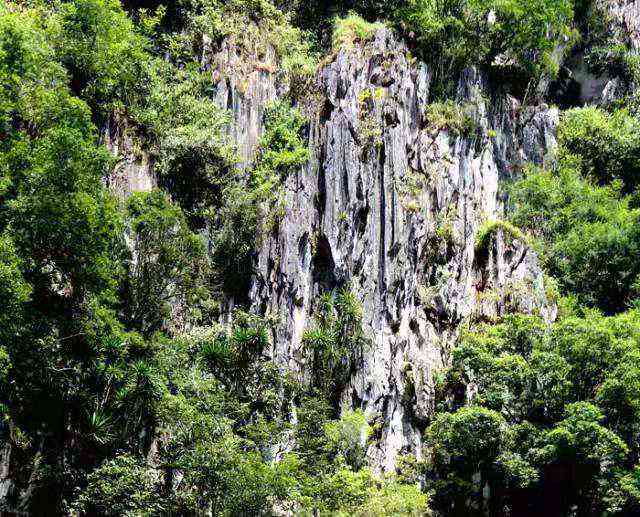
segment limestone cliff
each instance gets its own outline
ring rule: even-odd
[[[526,161],[542,162],[554,146],[558,112],[545,106],[522,108],[513,97],[492,96],[481,76],[470,70],[459,83],[457,100],[473,120],[473,129],[462,137],[449,128],[435,126],[428,116],[430,68],[413,60],[406,48],[389,30],[380,30],[373,41],[363,47],[345,48],[318,73],[319,104],[312,114],[309,135],[312,158],[307,166],[286,181],[286,213],[276,232],[265,239],[257,255],[257,269],[251,296],[254,310],[274,317],[278,323],[273,332],[273,358],[291,370],[304,372],[310,356],[302,343],[303,332],[313,324],[314,302],[324,290],[347,285],[362,303],[364,330],[371,343],[342,397],[344,407],[363,407],[378,432],[368,454],[375,467],[391,468],[399,452],[421,453],[421,433],[433,409],[434,372],[447,363],[449,351],[464,324],[473,319],[492,319],[508,310],[539,311],[551,320],[554,310],[545,298],[542,274],[535,255],[524,243],[496,230],[486,255],[476,253],[476,235],[483,222],[504,218],[501,180],[512,177]]]
[[[546,298],[543,275],[534,252],[523,242],[497,227],[482,253],[475,244],[481,225],[505,218],[503,181],[517,176],[526,162],[542,163],[553,153],[558,111],[546,105],[523,106],[513,97],[495,93],[477,71],[469,69],[458,84],[456,104],[469,120],[463,133],[430,116],[429,93],[432,78],[428,66],[415,60],[391,30],[381,29],[370,43],[342,49],[318,71],[313,91],[303,107],[310,120],[308,135],[311,158],[306,166],[286,179],[284,190],[284,215],[275,228],[260,237],[250,297],[253,311],[274,319],[272,358],[285,369],[307,377],[310,355],[302,341],[304,332],[313,325],[316,299],[325,291],[348,285],[363,306],[363,328],[370,343],[341,398],[344,407],[363,407],[377,433],[367,453],[374,467],[392,469],[399,453],[421,454],[421,432],[428,423],[434,403],[434,373],[448,363],[449,353],[462,327],[470,321],[491,320],[509,311],[539,312],[551,321],[555,308]],[[243,166],[250,165],[263,129],[262,118],[266,104],[286,94],[287,79],[272,52],[259,59],[228,42],[215,52],[204,42],[203,64],[215,78],[217,102],[232,115],[229,133],[236,146]],[[106,140],[114,152],[124,150],[122,161],[128,173],[115,175],[111,182],[118,191],[148,189],[154,185],[151,160],[134,156],[126,133],[110,131]]]
[[[606,105],[635,89],[635,85],[606,71],[597,76],[586,60],[590,42],[576,44],[568,37],[555,54],[561,70],[558,81],[542,80],[539,89],[520,100],[506,93],[496,74],[491,78],[472,66],[462,72],[448,102],[435,102],[433,73],[428,62],[419,61],[397,32],[380,24],[372,36],[343,45],[324,58],[309,83],[292,85],[291,71],[285,70],[271,39],[261,38],[259,22],[255,22],[250,38],[240,34],[215,42],[204,36],[193,45],[201,69],[213,85],[211,96],[230,118],[226,133],[239,158],[237,168],[229,167],[233,181],[241,181],[253,165],[265,127],[264,115],[269,104],[282,98],[294,104],[307,118],[306,137],[310,160],[281,180],[277,214],[270,214],[269,224],[259,221],[247,309],[271,321],[268,358],[303,383],[312,380],[312,351],[303,338],[315,324],[322,294],[347,288],[360,303],[365,342],[338,399],[342,409],[362,409],[374,433],[367,442],[368,463],[377,471],[393,471],[400,454],[424,455],[422,437],[434,414],[438,374],[450,364],[452,351],[465,328],[478,322],[492,322],[509,313],[538,314],[549,323],[556,319],[557,308],[536,253],[525,236],[509,225],[509,183],[521,177],[527,164],[545,164],[554,160],[560,112],[551,100],[565,108],[587,104]],[[101,132],[102,141],[118,160],[106,182],[120,201],[134,192],[170,187],[157,179],[152,145],[144,139],[150,137],[123,116],[114,115]],[[640,0],[598,0],[593,4],[605,14],[609,40],[630,48],[635,58],[640,50]],[[18,509],[27,508],[35,481],[21,471],[19,452],[10,445],[0,446],[0,500],[18,500]],[[190,329],[184,301],[173,301],[173,314],[166,313],[168,336]],[[237,300],[229,299],[210,311],[229,323]],[[207,238],[212,219],[205,218],[197,230]],[[216,240],[208,239],[211,253]]]

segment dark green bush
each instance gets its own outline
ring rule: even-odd
[[[489,501],[490,512],[499,512],[498,504],[516,513],[523,509],[565,512],[572,504],[580,511],[626,513],[638,506],[638,492],[633,488],[634,464],[638,445],[633,437],[640,418],[638,393],[634,389],[637,372],[636,359],[640,350],[639,316],[635,310],[610,319],[592,311],[583,318],[569,317],[548,328],[543,321],[531,316],[511,316],[499,325],[484,325],[464,335],[459,346],[454,350],[452,367],[446,372],[441,410],[425,435],[432,452],[427,466],[435,480],[434,503],[443,509],[453,507],[452,513],[462,515],[482,511],[481,490],[486,482],[492,492],[500,491],[502,499]],[[550,475],[563,483],[564,502],[545,500],[542,496],[551,492]],[[470,398],[459,397],[460,383]],[[568,472],[580,472],[580,476],[571,476]]]
[[[624,45],[620,44],[590,48],[584,59],[590,71],[599,76],[605,75],[616,78],[620,78],[627,87],[637,82],[640,77],[640,62],[638,56],[636,55]]]
[[[139,515],[143,513],[153,514],[163,510],[159,503],[158,493],[159,489],[153,471],[141,460],[128,455],[120,455],[106,462],[89,475],[87,487],[80,496],[77,503],[78,509],[84,512],[106,515]]]
[[[630,199],[621,195],[619,187],[593,185],[581,176],[581,161],[563,158],[556,172],[532,169],[523,180],[515,185],[512,198],[517,207],[513,220],[516,225],[526,229],[539,238],[543,258],[552,274],[556,277],[564,294],[575,294],[579,301],[610,313],[618,312],[625,309],[637,295],[637,281],[640,269],[635,257],[640,245],[640,236],[638,232],[639,211],[630,206]]]
[[[147,40],[136,31],[132,22],[123,9],[120,2],[116,0],[78,0],[71,2],[61,2],[59,12],[51,22],[53,33],[49,35],[54,45],[56,57],[69,71],[71,89],[90,105],[99,122],[104,123],[115,109],[122,109],[126,106],[140,102],[147,91],[148,81],[148,69],[151,58],[147,51]]]
[[[182,305],[192,308],[206,297],[208,267],[204,243],[201,237],[191,232],[180,208],[172,203],[163,191],[153,191],[148,193],[138,193],[131,196],[128,202],[128,209],[131,222],[133,255],[129,267],[126,304],[131,318],[131,324],[148,336],[165,327],[174,307]]]

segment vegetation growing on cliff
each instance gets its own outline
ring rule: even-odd
[[[326,293],[318,300],[316,323],[314,328],[307,330],[302,340],[309,348],[313,358],[312,368],[314,385],[330,399],[339,397],[342,391],[353,373],[362,366],[362,361],[368,344],[362,330],[362,310],[357,299],[346,287],[336,292]]]
[[[488,253],[491,240],[497,232],[502,232],[504,238],[514,240],[518,240],[526,244],[527,240],[526,236],[516,227],[506,221],[496,220],[498,221],[486,221],[480,228],[476,236],[475,247],[476,256],[484,256]]]
[[[565,114],[559,129],[560,148],[557,164],[551,169],[532,168],[513,190],[513,201],[517,209],[513,217],[515,223],[522,228],[527,228],[538,237],[550,272],[558,279],[566,294],[575,296],[579,302],[612,313],[620,312],[632,304],[638,293],[638,263],[635,259],[639,244],[636,181],[633,171],[640,154],[634,143],[637,135],[631,128],[638,121],[624,111],[609,114],[590,107],[570,111]]]
[[[425,123],[460,137],[460,146],[476,138],[475,114],[451,95],[460,73],[468,66],[529,86],[510,90],[523,101],[555,74],[578,29],[584,32],[589,69],[621,78],[630,89],[637,80],[637,61],[628,48],[575,14],[569,0],[338,0],[326,2],[251,0],[34,0],[3,2],[0,9],[0,455],[11,475],[11,487],[0,508],[37,514],[134,515],[267,515],[280,510],[306,514],[405,515],[525,512],[550,499],[565,513],[634,515],[640,512],[640,413],[639,218],[640,126],[632,106],[583,107],[563,112],[558,133],[559,150],[552,166],[530,168],[510,191],[511,221],[486,222],[477,235],[476,254],[485,254],[496,230],[522,241],[525,230],[560,289],[560,317],[553,325],[536,317],[508,316],[494,326],[484,325],[465,331],[437,388],[437,413],[424,425],[425,459],[400,462],[397,471],[380,475],[369,468],[367,452],[379,437],[380,423],[359,408],[340,408],[341,397],[370,350],[359,301],[344,285],[312,300],[316,317],[304,334],[300,374],[286,370],[271,339],[276,320],[247,312],[256,246],[288,212],[282,186],[310,161],[306,101],[313,100],[312,78],[320,54],[348,47],[355,53],[384,25],[398,31],[437,75]],[[219,99],[217,86],[225,80],[210,57],[229,40],[252,73],[275,75],[277,87],[290,93],[266,108],[255,161],[242,164],[229,132],[229,98]],[[154,167],[158,188],[118,200],[107,185],[117,161],[103,145],[107,128],[125,125]],[[450,222],[437,231],[442,238],[451,233]],[[375,98],[369,89],[360,104]]]
[[[535,84],[545,73],[556,74],[559,68],[558,59],[553,54],[559,43],[565,38],[574,37],[571,28],[573,16],[572,3],[568,0],[447,0],[442,2],[431,0],[410,0],[398,12],[399,19],[415,34],[416,41],[426,54],[440,57],[434,62],[437,79],[444,83],[466,66],[475,65],[486,67],[509,67],[524,75],[525,82],[531,81]]]

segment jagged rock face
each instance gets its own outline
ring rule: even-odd
[[[0,448],[0,501],[5,501],[13,486],[11,478],[11,448],[8,446],[4,446]]]
[[[500,179],[513,176],[526,161],[543,162],[554,145],[558,111],[542,106],[523,110],[513,98],[493,96],[478,74],[470,70],[459,83],[459,101],[473,111],[477,128],[465,138],[446,130],[437,130],[426,115],[431,74],[425,65],[415,63],[389,30],[381,30],[370,45],[343,50],[319,73],[320,102],[309,129],[312,158],[307,167],[286,179],[286,213],[276,232],[264,237],[258,254],[257,271],[251,295],[255,310],[275,318],[273,358],[287,368],[304,373],[310,356],[302,341],[304,331],[313,325],[316,298],[325,290],[348,285],[363,305],[363,328],[371,343],[342,397],[343,406],[362,407],[376,425],[377,435],[368,453],[373,466],[389,470],[401,452],[421,453],[421,434],[433,410],[434,372],[447,363],[449,351],[464,323],[472,319],[492,319],[507,310],[540,311],[548,320],[555,316],[544,295],[542,274],[534,254],[523,242],[511,242],[499,231],[493,237],[486,257],[476,257],[475,234],[483,221],[504,217]]]
[[[279,69],[274,49],[269,46],[264,46],[264,55],[259,55],[254,51],[248,53],[244,46],[238,44],[232,39],[226,39],[217,51],[212,51],[210,42],[205,41],[202,63],[211,70],[213,79],[216,84],[216,101],[221,108],[228,110],[232,117],[233,122],[229,127],[229,135],[237,150],[241,166],[248,166],[255,155],[263,129],[263,118],[265,107],[285,93],[287,82],[282,80],[282,73]]]
[[[368,452],[372,465],[383,470],[392,468],[399,453],[421,454],[421,436],[434,408],[434,373],[447,364],[450,350],[465,322],[476,319],[491,320],[508,311],[540,312],[546,319],[554,319],[554,309],[545,299],[542,273],[534,253],[524,243],[511,240],[499,230],[492,238],[485,257],[476,257],[475,238],[482,221],[503,218],[503,201],[500,180],[513,177],[526,162],[543,163],[554,146],[558,112],[544,105],[524,108],[512,97],[493,95],[482,77],[471,69],[463,76],[458,89],[458,102],[472,112],[476,128],[464,138],[434,126],[426,115],[431,77],[427,65],[416,63],[391,31],[381,29],[372,43],[340,51],[334,61],[319,71],[315,107],[310,109],[309,144],[312,158],[306,167],[286,180],[284,192],[286,212],[275,231],[261,238],[251,296],[254,311],[275,318],[273,357],[283,367],[307,379],[310,355],[303,343],[304,332],[314,324],[315,303],[320,293],[347,285],[362,303],[364,331],[370,343],[341,398],[344,407],[362,407],[375,425],[375,440]],[[236,143],[242,166],[251,164],[263,130],[263,113],[267,104],[285,94],[287,81],[278,69],[276,56],[269,49],[264,56],[249,56],[228,40],[215,53],[205,40],[202,63],[211,70],[219,105],[231,113],[230,137]],[[154,188],[153,162],[134,147],[132,135],[116,124],[106,130],[105,142],[123,161],[109,182],[119,195]]]
[[[579,50],[568,59],[566,65],[570,71],[570,77],[579,87],[579,100],[581,104],[608,104],[622,97],[627,93],[637,89],[637,85],[633,84],[627,85],[619,78],[611,78],[607,74],[599,75],[594,75],[585,62],[583,50]],[[615,42],[628,47],[636,55],[640,50],[640,0],[595,0],[594,6],[601,15],[606,18],[606,24]]]
[[[596,5],[601,6],[604,12],[608,12],[612,22],[612,28],[617,34],[621,40],[629,43],[632,49],[636,51],[640,50],[640,1],[636,0],[597,0]]]

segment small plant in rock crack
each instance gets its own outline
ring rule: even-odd
[[[382,144],[382,126],[375,114],[375,101],[382,99],[383,91],[379,88],[373,91],[367,87],[358,94],[359,112],[359,121],[358,128],[360,140],[362,143],[364,153],[373,148],[379,148]]]
[[[365,43],[373,39],[377,31],[385,26],[381,23],[369,23],[356,13],[352,13],[343,18],[339,18],[335,20],[332,45],[335,53],[342,48],[350,49],[354,47],[356,43]]]
[[[426,107],[424,115],[427,123],[432,132],[436,137],[443,131],[447,131],[454,136],[469,137],[473,135],[477,128],[477,124],[474,118],[475,107],[472,103],[458,104],[450,100],[443,102],[435,102],[430,104]]]
[[[435,231],[436,242],[440,245],[444,245],[448,249],[458,244],[456,237],[455,222],[457,213],[456,212],[457,208],[455,204],[452,203],[437,215],[436,220],[437,225]]]

